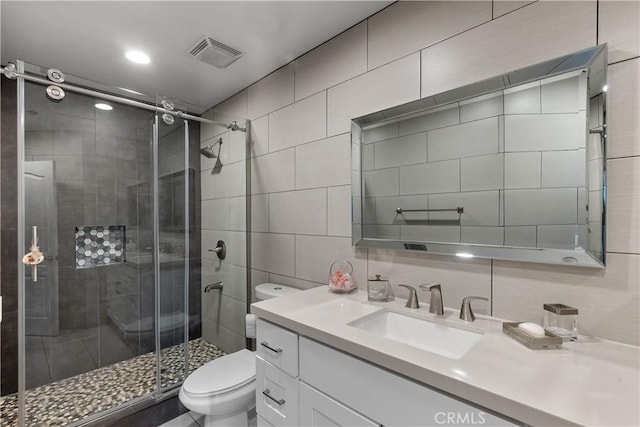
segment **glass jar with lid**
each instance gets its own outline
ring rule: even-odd
[[[368,300],[375,302],[387,302],[389,297],[389,284],[388,280],[381,278],[381,275],[375,275],[375,278],[368,280],[368,284],[367,288],[368,292]]]

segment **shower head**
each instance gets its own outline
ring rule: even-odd
[[[208,158],[219,158],[221,146],[222,144],[222,138],[219,138],[217,141],[205,147],[200,150],[201,154]],[[216,144],[218,144],[218,148],[217,153],[213,150]]]
[[[236,121],[233,121],[227,125],[227,129],[229,129],[232,131],[238,131],[246,132],[246,128],[243,128],[238,125]]]

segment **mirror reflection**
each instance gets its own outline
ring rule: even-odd
[[[355,208],[354,241],[355,245],[392,247],[454,254],[462,252],[495,258],[600,266],[603,261],[603,248],[605,105],[604,94],[605,48],[598,48],[550,61],[493,79],[354,120],[354,157],[361,160],[355,167],[361,174],[354,181]],[[543,75],[531,80],[532,73],[547,69]],[[556,250],[542,256],[540,249]],[[439,99],[457,100],[438,104]],[[493,85],[499,88],[487,91]]]

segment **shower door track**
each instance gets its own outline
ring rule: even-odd
[[[164,114],[168,114],[189,120],[216,125],[231,129],[232,123],[229,124],[206,119],[176,110],[171,110],[142,102],[81,87],[65,83],[56,83],[49,80],[21,72],[11,67],[1,67],[0,72],[10,79],[21,78],[25,80],[45,85],[54,85],[66,90],[94,97],[144,109]]]

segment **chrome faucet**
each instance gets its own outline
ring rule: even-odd
[[[444,314],[443,301],[441,289],[441,284],[432,284],[430,285],[420,285],[419,288],[426,291],[430,291],[430,297],[429,312],[440,316]]]
[[[214,290],[218,290],[222,291],[223,289],[223,282],[221,281],[219,282],[213,283],[206,285],[205,290],[204,288],[204,293],[208,293]]]
[[[398,286],[403,287],[409,290],[409,297],[405,306],[406,308],[417,309],[420,307],[419,304],[416,289],[412,286],[407,285],[403,284],[399,284]]]
[[[471,308],[470,302],[473,300],[481,300],[488,301],[488,298],[484,297],[476,296],[471,296],[463,298],[462,305],[460,311],[460,319],[465,321],[469,321],[473,322],[475,320],[475,316]]]

